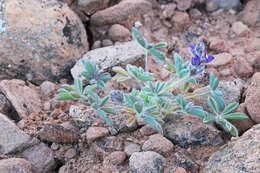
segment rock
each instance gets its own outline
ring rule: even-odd
[[[202,15],[202,13],[200,12],[201,11],[196,8],[194,8],[190,10],[189,13],[190,17],[194,19],[199,19]]]
[[[253,37],[253,38],[249,40],[248,44],[246,45],[247,47],[246,48],[246,52],[250,52],[248,53],[256,51],[260,51],[260,38],[257,38]]]
[[[254,74],[251,80],[251,83],[246,92],[246,95],[245,102],[247,110],[252,120],[256,122],[256,123],[260,123],[260,105],[259,107],[260,99],[260,73],[258,72]]]
[[[221,54],[213,55],[215,58],[212,62],[208,64],[209,67],[213,67],[218,68],[216,67],[224,66],[232,62],[233,58],[233,56],[231,54],[227,53],[219,53]]]
[[[20,117],[17,115],[9,116],[12,114],[16,112],[14,111],[12,106],[10,102],[5,96],[5,95],[0,92],[0,113],[8,115],[11,119],[15,119],[15,117]]]
[[[122,41],[120,42],[127,41],[131,36],[131,34],[129,30],[123,26],[119,24],[115,24],[111,26],[108,32],[108,35],[111,40],[116,41]]]
[[[134,143],[126,143],[125,145],[124,152],[125,152],[127,156],[131,156],[133,153],[141,151],[141,148],[138,144]]]
[[[249,28],[244,24],[240,21],[238,21],[232,24],[232,28],[231,28],[234,33],[239,36],[246,36],[249,32]]]
[[[250,63],[248,63],[246,59],[243,57],[240,56],[236,58],[235,61],[234,66],[233,66],[236,73],[239,77],[244,78],[249,78],[254,72],[253,68]]]
[[[174,14],[176,8],[176,4],[175,3],[171,3],[166,5],[165,6],[163,10],[162,15],[165,19],[170,19]]]
[[[97,42],[96,40],[92,46],[92,51],[94,49],[101,48],[101,44],[102,44],[100,40],[97,40]]]
[[[177,167],[173,173],[187,173],[185,169],[181,167]]]
[[[4,30],[0,35],[0,79],[17,78],[31,81],[38,84],[45,80],[56,81],[64,77],[68,77],[69,70],[75,61],[81,57],[88,48],[87,34],[82,23],[75,13],[63,2],[55,0],[44,1],[26,0],[5,0],[0,3],[1,8],[0,13],[0,17],[5,22]]]
[[[238,129],[239,135],[243,134],[246,130],[250,129],[255,123],[251,120],[249,116],[248,115],[249,119],[241,120],[231,120],[230,122]],[[247,115],[246,105],[247,104],[244,103],[240,104],[238,108],[237,107],[236,112],[240,112],[245,114]]]
[[[152,3],[149,2],[145,0],[124,0],[117,4],[104,10],[96,12],[95,14],[91,16],[91,29],[94,34],[93,35],[97,38],[102,38],[111,25],[116,24],[120,24],[130,29],[136,21],[142,21],[142,16],[148,12],[152,12]]]
[[[109,133],[108,129],[103,127],[91,127],[89,128],[88,129],[86,135],[88,143],[91,143],[97,139],[100,138],[107,136]]]
[[[257,51],[255,57],[255,59],[254,59],[252,64],[254,69],[258,72],[260,72],[260,51]]]
[[[243,82],[240,78],[234,79],[236,80],[225,82],[219,82],[218,88],[217,89],[221,91],[223,95],[223,98],[225,105],[235,102],[239,103],[240,101],[244,80]],[[211,110],[209,107],[207,102],[208,96],[202,96],[195,100],[194,99],[194,104],[202,106],[206,111],[210,112]],[[209,92],[210,90],[210,89],[207,85],[207,87],[200,88],[194,91],[198,94],[201,93]]]
[[[162,173],[166,164],[166,160],[164,157],[157,153],[152,151],[147,151],[145,152],[136,152],[132,154],[129,160],[129,163],[130,171],[136,173]]]
[[[183,0],[181,1],[176,1],[177,5],[177,9],[181,11],[185,11],[192,7],[193,3],[193,0]]]
[[[102,40],[102,46],[105,47],[112,46],[113,44],[113,42],[109,39],[106,39]]]
[[[145,54],[145,52],[135,41],[131,41],[131,42],[122,43],[122,44],[115,46],[108,47],[92,50],[85,54],[83,58],[85,61],[89,60],[93,61],[99,66],[102,71],[106,71],[117,65],[124,66],[127,64],[134,64],[134,62],[138,61],[138,60],[143,58]],[[78,78],[83,79],[80,74],[84,71],[84,67],[81,61],[81,60],[76,63],[76,64],[71,70],[72,75],[74,78]]]
[[[73,148],[69,148],[71,149],[67,150],[64,156],[66,157],[64,158],[70,159],[74,158],[77,154],[76,150]]]
[[[2,92],[11,103],[14,108],[18,114],[20,118],[24,118],[28,117],[31,113],[39,113],[41,110],[41,102],[39,94],[33,89],[27,86],[26,85],[24,81],[20,80],[12,79],[14,80],[4,80],[0,82],[0,92]]]
[[[31,145],[31,140],[32,140],[30,136],[26,134],[17,127],[16,126],[15,124],[4,115],[0,113],[0,147],[0,153],[4,154],[13,153],[22,150],[30,145]]]
[[[236,8],[240,5],[240,1],[238,0],[215,0],[219,7],[225,10],[228,10]]]
[[[91,15],[100,10],[107,8],[109,5],[109,0],[78,0],[78,2],[77,2],[80,9],[82,9],[82,11],[84,11],[87,15]]]
[[[53,83],[49,81],[44,81],[40,86],[41,92],[42,92],[44,96],[50,96],[55,90],[56,85]]]
[[[172,150],[173,152],[173,144],[168,139],[164,137],[160,134],[156,134],[151,136],[150,136],[148,140],[143,144],[142,149],[144,151],[154,151],[164,156],[167,156]]]
[[[210,45],[210,49],[222,52],[226,51],[225,50],[225,44],[224,40],[221,39],[217,37],[212,37],[209,39]]]
[[[0,172],[3,173],[34,173],[34,171],[31,164],[27,160],[19,158],[8,158],[10,159],[6,159],[0,160]]]
[[[144,126],[140,129],[140,133],[144,136],[149,136],[154,134],[158,132],[151,127],[152,126],[146,125]]]
[[[251,172],[253,173],[260,172],[260,166],[259,162],[260,154],[260,141],[259,137],[260,133],[260,124],[254,126],[249,130],[243,134],[243,136],[237,139],[230,142],[226,147],[221,149],[215,153],[210,157],[208,162],[203,172],[206,173],[221,173],[225,172],[232,173],[246,173]]]
[[[243,12],[243,16],[242,18],[243,22],[249,25],[250,26],[260,26],[260,17],[259,19],[260,13],[260,7],[259,2],[260,4],[259,0],[250,0],[246,5]]]
[[[108,162],[114,165],[119,165],[123,163],[126,158],[126,153],[121,151],[117,151],[113,152],[110,154],[105,158],[105,162]]]
[[[204,124],[200,118],[193,116],[186,116],[180,118],[172,119],[166,122],[164,127],[165,133],[165,137],[172,141],[173,143],[181,146],[186,148],[190,146],[205,145],[209,145],[214,146],[218,145],[223,144],[223,140],[221,137],[221,133],[211,125]]]
[[[117,151],[123,151],[123,140],[114,136],[110,136],[102,138],[96,140],[93,144],[94,144],[98,147],[97,150],[98,150],[97,152],[105,153]]]
[[[216,1],[217,0],[206,0],[206,9],[208,12],[212,12],[216,11],[219,7]]]
[[[184,12],[182,12],[176,11],[174,15],[171,20],[172,21],[174,26],[178,31],[182,31],[186,29],[190,26],[191,22],[188,14]]]
[[[174,153],[174,154],[173,158],[176,164],[180,167],[184,168],[186,170],[190,171],[192,173],[199,173],[199,168],[200,168],[199,164],[194,161],[193,160],[185,150],[181,149]]]
[[[51,123],[53,124],[48,123],[50,124],[45,124],[43,128],[40,130],[39,134],[38,134],[41,140],[50,142],[59,143],[66,143],[68,144],[75,143],[79,140],[79,136],[77,132],[67,129],[66,129],[62,126],[57,124]]]
[[[21,156],[27,160],[41,173],[49,173],[49,172],[54,170],[56,166],[56,161],[55,163],[53,151],[44,144],[42,143],[41,143],[39,144],[27,149],[20,154]]]

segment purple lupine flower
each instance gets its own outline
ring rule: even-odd
[[[196,67],[197,67],[205,63],[207,63],[211,62],[214,58],[213,56],[207,56],[205,49],[205,46],[203,42],[198,43],[200,44],[195,45],[191,45],[191,53],[192,53],[194,57],[193,56],[191,64]]]

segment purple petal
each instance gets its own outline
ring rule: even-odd
[[[205,60],[206,63],[208,63],[215,59],[213,56],[208,56]]]
[[[200,64],[200,58],[197,56],[196,56],[192,58],[192,65],[197,66]]]

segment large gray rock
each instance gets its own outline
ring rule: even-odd
[[[82,59],[86,61],[90,60],[94,62],[99,66],[102,71],[106,71],[117,65],[125,66],[127,64],[131,64],[143,58],[145,53],[144,49],[139,46],[135,41],[133,41],[129,42],[123,43],[119,45],[101,48],[90,51],[85,54]],[[79,60],[76,64],[71,70],[72,76],[75,78],[82,78],[81,75],[82,72],[85,71],[84,67],[81,60]]]
[[[21,150],[27,147],[31,142],[31,137],[16,127],[16,125],[4,115],[0,113],[0,147],[0,153],[4,154],[13,153]]]
[[[13,78],[20,78],[39,83],[47,79],[53,81],[67,76],[70,68],[77,59],[81,58],[84,53],[88,50],[88,44],[86,32],[82,23],[75,13],[64,3],[62,1],[54,0],[43,1],[41,0],[1,0],[0,5],[0,79]]]
[[[101,10],[108,7],[109,3],[109,0],[78,0],[78,2],[77,2],[80,9],[86,13],[86,14],[91,15],[98,11],[99,10]]]
[[[131,172],[134,173],[162,173],[164,169],[165,163],[166,165],[166,160],[164,157],[157,153],[152,151],[147,151],[145,152],[136,152],[132,154],[129,160],[129,164]]]
[[[225,148],[221,149],[212,155],[209,160],[203,172],[206,173],[255,173],[260,172],[260,137],[259,139],[260,133],[260,124],[258,124],[246,132],[245,132],[243,136],[236,140],[230,142]]]
[[[32,166],[29,162],[24,159],[18,158],[9,158],[11,159],[6,159],[0,160],[0,172],[3,173],[36,173],[33,170]]]

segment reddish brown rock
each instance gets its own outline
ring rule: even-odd
[[[143,144],[142,149],[144,151],[154,151],[165,156],[169,154],[170,154],[171,151],[173,151],[173,146],[172,142],[168,140],[168,139],[164,137],[160,134],[157,134],[150,136],[148,140]]]
[[[231,54],[227,53],[219,53],[221,54],[213,55],[215,57],[214,61],[213,61],[207,65],[210,67],[217,67],[224,66],[232,62],[233,58],[233,56]]]
[[[236,22],[232,24],[232,28],[231,28],[234,33],[239,36],[244,36],[248,35],[250,31],[249,30],[249,29],[246,25],[239,21],[237,22]]]
[[[125,0],[123,1],[122,1],[118,4],[101,11],[99,11],[92,16],[91,19],[91,29],[93,33],[96,33],[94,35],[96,38],[100,38],[104,37],[104,31],[107,31],[111,25],[116,24],[120,24],[125,26],[130,29],[136,21],[142,21],[142,16],[148,12],[152,12],[152,5],[149,1],[143,0]]]
[[[78,3],[78,7],[88,15],[91,15],[100,10],[107,8],[109,4],[109,0],[78,0],[77,5]]]
[[[10,159],[6,159],[0,160],[0,172],[3,173],[35,173],[35,171],[33,171],[33,168],[31,164],[27,160],[19,158],[8,158]]]
[[[210,43],[210,49],[215,50],[222,52],[226,51],[225,50],[225,45],[224,40],[220,39],[216,37],[211,37],[209,41]]]
[[[242,18],[243,22],[251,26],[260,26],[260,1],[258,0],[252,0],[248,2],[245,7],[243,12],[243,16]]]
[[[123,26],[118,24],[115,24],[111,26],[108,32],[108,35],[111,40],[116,41],[127,41],[131,36],[131,34],[129,30]]]
[[[191,22],[188,14],[184,12],[182,12],[176,11],[174,15],[171,20],[175,28],[179,31],[183,31],[183,30],[188,28],[190,26]]]
[[[258,72],[254,74],[251,80],[250,86],[248,88],[246,92],[246,97],[245,102],[247,110],[252,120],[256,122],[256,123],[260,123],[260,73]]]
[[[126,158],[126,153],[122,151],[116,151],[114,152],[113,152],[106,157],[104,161],[110,163],[114,165],[119,165],[123,163]]]
[[[109,133],[108,129],[103,127],[90,127],[87,131],[86,135],[88,143],[91,143],[97,139],[100,138],[107,136]]]
[[[63,2],[55,0],[42,1],[28,0],[6,0],[2,2],[3,11],[0,15],[0,19],[4,19],[4,32],[0,33],[0,79],[13,78],[20,78],[32,81],[38,84],[47,79],[52,81],[57,80],[68,75],[68,68],[88,50],[88,46],[87,35],[83,25],[75,13]]]
[[[43,128],[40,130],[39,135],[40,139],[45,141],[57,143],[75,143],[79,140],[79,136],[77,132],[67,129],[66,130],[63,126],[56,124],[45,124]]]
[[[253,68],[250,63],[248,63],[246,59],[245,58],[245,57],[240,56],[236,58],[234,65],[234,69],[237,75],[242,78],[248,78],[252,75],[254,71],[253,72]]]
[[[39,94],[34,89],[27,86],[26,86],[25,82],[21,80],[17,80],[13,79],[14,80],[4,80],[0,82],[0,92],[2,92],[11,103],[20,117],[21,118],[25,118],[31,114],[32,113],[39,113],[41,110],[41,106],[42,106]]]

